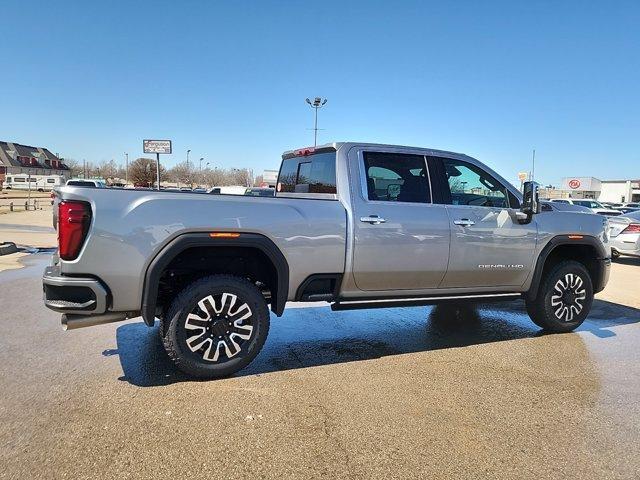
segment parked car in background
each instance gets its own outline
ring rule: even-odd
[[[561,203],[557,202],[553,202],[546,200],[541,202],[542,209],[541,207],[542,212],[549,211],[557,211],[580,212],[590,214],[595,213],[589,208],[577,205]]]
[[[586,207],[590,209],[595,213],[602,215],[609,216],[616,216],[621,215],[621,212],[611,208],[607,208],[599,202],[589,199],[574,199],[570,198],[568,199],[552,199],[551,202],[555,203],[559,203],[575,205]]]
[[[207,192],[210,194],[236,195],[244,195],[246,191],[247,187],[243,186],[217,186],[212,188]]]
[[[640,209],[640,203],[638,202],[630,202],[622,204],[622,207],[627,207],[636,208]]]
[[[610,226],[609,233],[612,256],[614,258],[624,255],[640,257],[640,210],[635,211],[609,220]]]
[[[620,207],[614,207],[614,209],[619,211],[622,212],[623,215],[625,215],[632,212],[640,210],[640,208],[636,207],[631,207],[624,206]]]
[[[253,196],[266,197],[271,197],[275,196],[275,189],[267,187],[250,187],[245,190],[245,195]]]
[[[609,208],[613,208],[622,207],[623,205],[622,203],[606,202],[599,202],[604,206]]]
[[[99,179],[71,179],[66,182],[66,186],[88,187],[91,188],[107,188],[106,181]]]

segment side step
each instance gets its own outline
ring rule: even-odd
[[[402,307],[433,305],[445,303],[485,303],[501,301],[510,301],[522,298],[522,292],[513,292],[509,293],[502,293],[467,295],[439,296],[383,299],[367,300],[343,300],[332,304],[330,308],[334,311],[362,309]]]

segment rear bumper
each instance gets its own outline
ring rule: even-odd
[[[601,272],[597,281],[594,285],[594,293],[597,293],[603,290],[608,282],[610,276],[611,264],[611,258],[605,258],[603,259],[598,259],[600,272]]]
[[[45,269],[43,277],[43,291],[44,303],[46,307],[57,312],[68,314],[98,315],[104,313],[107,309],[108,292],[102,283],[94,278],[62,276],[59,266],[50,266]]]

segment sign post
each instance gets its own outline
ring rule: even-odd
[[[522,192],[524,182],[527,181],[528,177],[529,176],[527,172],[519,172],[518,175],[518,177],[520,181],[520,189]]]
[[[172,154],[172,145],[171,140],[143,140],[143,153],[156,153],[157,181],[157,190],[160,190],[160,154]]]

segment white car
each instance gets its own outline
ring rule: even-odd
[[[600,203],[594,200],[588,199],[577,199],[569,198],[567,199],[551,199],[550,201],[554,203],[560,203],[576,205],[586,207],[590,209],[595,213],[602,215],[609,216],[618,216],[622,214],[622,212],[604,206]]]
[[[609,233],[612,257],[616,258],[622,255],[626,255],[640,257],[640,210],[609,220],[610,224]]]

